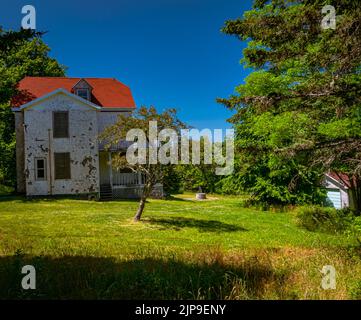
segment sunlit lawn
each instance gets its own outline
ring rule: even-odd
[[[1,249],[2,254],[10,254],[19,249],[31,254],[86,254],[91,253],[108,256],[121,255],[126,251],[144,247],[174,250],[194,250],[201,249],[205,246],[218,246],[228,250],[246,247],[323,246],[342,246],[350,244],[346,237],[309,232],[296,226],[294,213],[276,213],[259,211],[241,207],[241,201],[234,198],[220,198],[202,202],[177,198],[173,200],[150,200],[146,207],[142,223],[133,223],[132,219],[137,207],[136,201],[99,202],[75,200],[38,200],[28,201],[21,199],[0,201],[0,215]]]
[[[349,298],[349,285],[357,280],[357,275],[351,276],[353,269],[360,267],[359,258],[348,257],[349,248],[355,244],[353,240],[341,235],[308,232],[297,226],[294,212],[265,212],[242,207],[242,202],[240,198],[215,196],[206,201],[193,201],[194,194],[176,196],[173,200],[148,200],[142,222],[134,223],[132,219],[137,207],[137,201],[100,202],[65,199],[43,199],[29,200],[14,197],[0,198],[0,255],[4,261],[0,264],[6,272],[14,274],[13,266],[20,261],[35,261],[49,273],[46,277],[57,278],[53,286],[48,283],[33,297],[74,298],[301,298]],[[336,293],[323,292],[319,285],[319,271],[323,265],[333,263],[343,269],[340,278],[342,285]],[[307,282],[307,271],[314,287],[309,293],[302,292],[303,281]],[[261,283],[247,283],[251,270]],[[7,294],[0,290],[3,294],[20,298],[22,293],[16,290]],[[293,271],[302,273],[302,268],[306,268],[301,280],[294,278]],[[67,274],[74,284],[79,282],[78,286],[66,286]],[[12,288],[13,284],[8,279],[4,287]],[[269,280],[268,290],[259,291]],[[100,284],[99,271],[104,278]],[[172,288],[164,289],[165,283]],[[282,279],[285,283],[277,285]]]

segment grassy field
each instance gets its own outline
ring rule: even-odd
[[[207,201],[192,201],[193,194],[176,196],[171,200],[150,200],[146,207],[143,220],[135,224],[132,219],[138,204],[132,201],[103,202],[62,199],[45,199],[27,200],[22,198],[0,197],[0,298],[121,299],[336,299],[361,298],[361,263],[360,254],[353,240],[341,235],[307,232],[296,225],[295,212],[276,213],[260,211],[243,207],[240,198],[216,196]],[[37,289],[32,291],[20,290],[20,283],[23,275],[19,271],[24,264],[33,264],[37,271]],[[337,287],[334,291],[321,289],[322,275],[320,271],[324,265],[334,265],[337,273]]]

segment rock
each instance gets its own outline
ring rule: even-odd
[[[197,193],[196,195],[196,199],[199,200],[205,200],[206,198],[206,193]]]

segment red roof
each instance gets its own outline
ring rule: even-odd
[[[328,175],[332,178],[348,188],[352,187],[351,186],[351,184],[350,177],[348,175],[341,173],[337,172],[339,173],[333,172],[329,172]]]
[[[19,94],[12,99],[12,107],[19,107],[35,99],[39,98],[56,90],[61,88],[73,93],[72,88],[82,79],[86,80],[93,89],[91,102],[101,107],[114,108],[135,108],[135,103],[130,88],[117,80],[112,78],[78,78],[56,77],[26,77],[20,81],[18,85]]]

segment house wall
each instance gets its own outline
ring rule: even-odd
[[[24,129],[23,125],[24,121],[24,116],[22,112],[15,112],[15,121],[16,143],[16,160],[17,182],[17,192],[21,193],[25,193],[26,189],[25,187],[24,158]]]
[[[98,125],[98,133],[100,134],[108,127],[116,123],[119,115],[123,114],[128,116],[131,113],[128,111],[101,111],[97,113]],[[106,142],[101,140],[99,143],[99,147],[102,151],[106,150],[108,146],[107,147]],[[126,148],[127,144],[123,141],[123,142],[118,143],[117,147],[113,145],[113,148]]]
[[[25,165],[26,187],[27,195],[41,195],[82,194],[99,192],[99,171],[97,111],[83,103],[71,98],[63,93],[59,93],[24,111],[25,135]],[[69,152],[71,161],[71,179],[67,180],[54,180],[54,152]],[[54,111],[69,111],[69,138],[60,138],[54,139],[52,131]],[[35,158],[40,157],[46,158],[47,162],[47,179],[44,181],[35,181]]]
[[[102,111],[97,113],[98,125],[98,132],[101,133],[103,132],[105,128],[116,123],[119,115],[124,114],[129,115],[129,112],[113,111]]]

